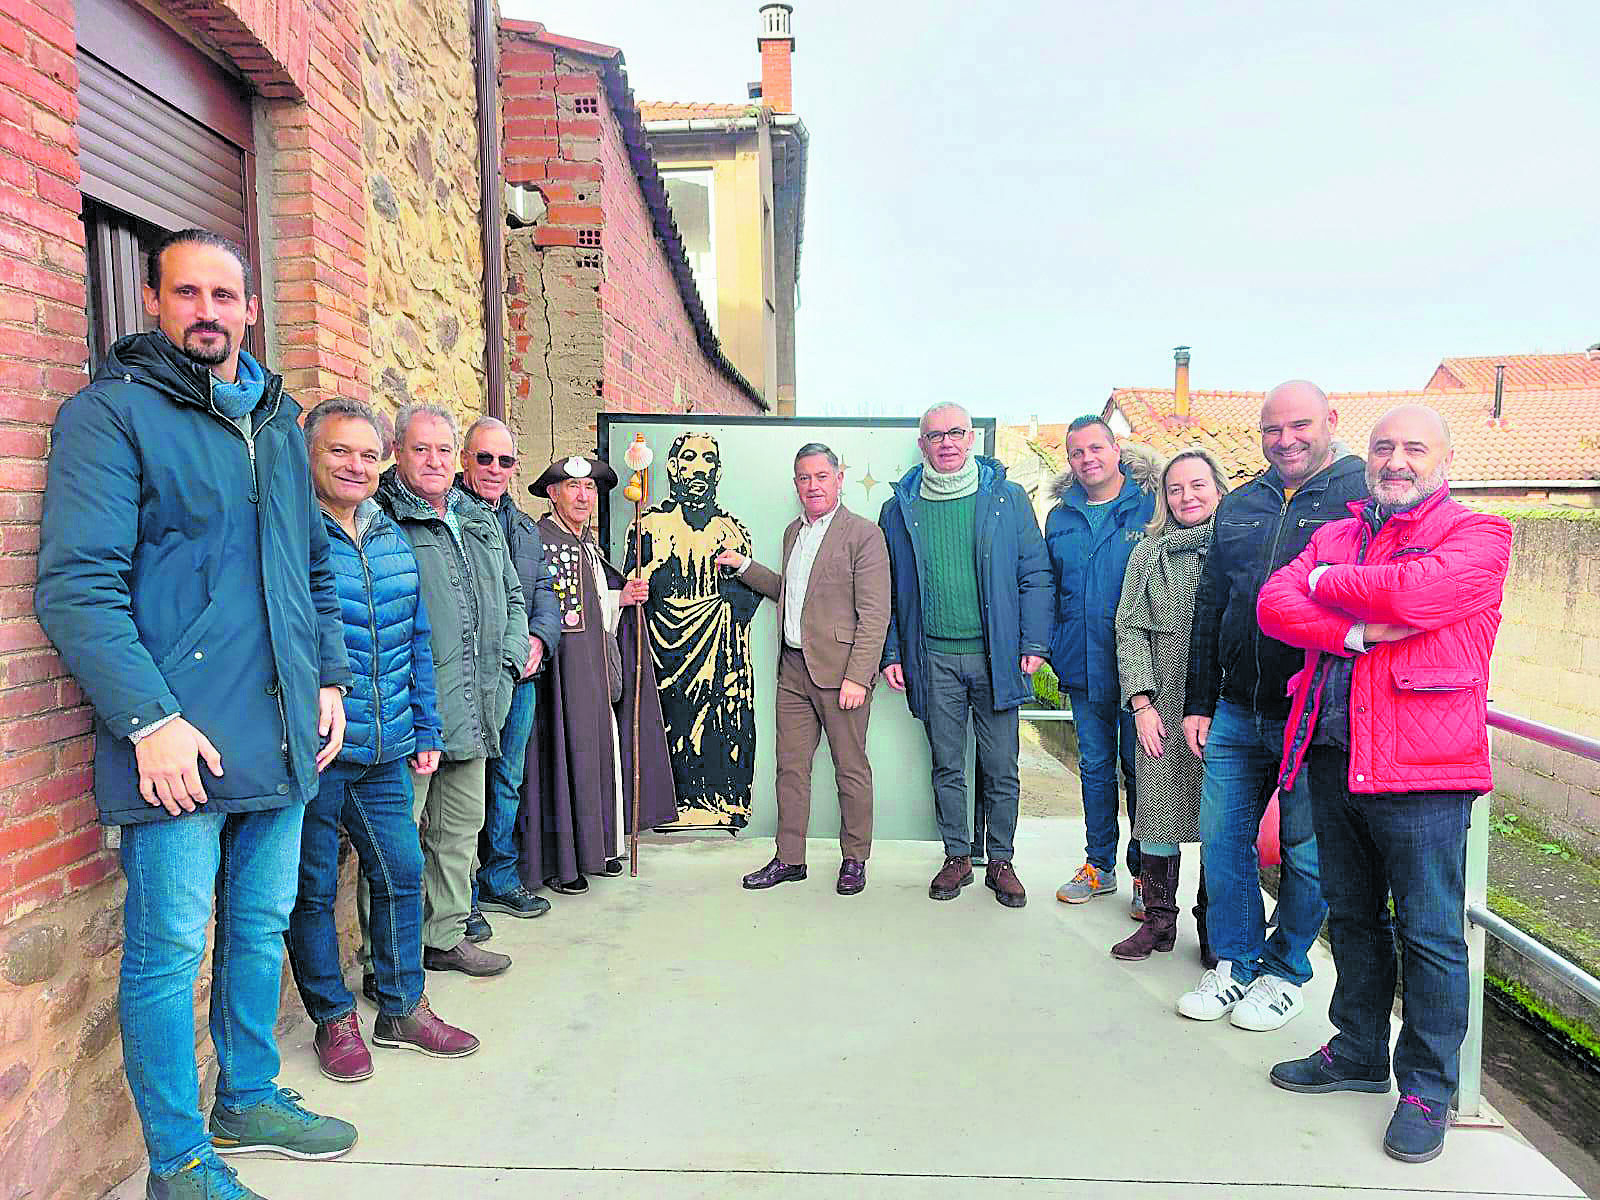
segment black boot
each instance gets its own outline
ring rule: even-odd
[[[1180,864],[1180,856],[1141,855],[1141,880],[1146,912],[1145,920],[1134,934],[1112,947],[1111,952],[1114,957],[1126,961],[1138,961],[1148,958],[1152,952],[1169,952],[1174,948],[1178,913],[1176,893]]]

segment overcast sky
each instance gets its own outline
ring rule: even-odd
[[[1112,386],[1170,386],[1174,344],[1192,344],[1195,388],[1260,388],[1303,375],[1334,391],[1421,387],[1441,356],[1578,350],[1600,340],[1600,2],[1585,0],[1485,3],[1136,3],[795,0],[794,106],[810,132],[796,386],[801,413],[905,415],[947,397],[999,418],[1058,420],[1101,407]],[[502,0],[503,16],[543,21],[552,31],[620,46],[638,98],[736,102],[759,73],[755,0]]]

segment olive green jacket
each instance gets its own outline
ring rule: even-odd
[[[375,498],[408,539],[417,558],[421,595],[429,617],[445,758],[454,762],[500,755],[500,732],[509,709],[512,689],[528,656],[528,629],[522,589],[508,553],[499,522],[491,511],[455,489],[450,501],[462,535],[459,547],[442,517],[430,506],[402,485],[393,466],[384,473]]]

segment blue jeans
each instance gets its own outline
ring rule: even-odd
[[[1401,1093],[1449,1103],[1457,1089],[1460,1047],[1467,1028],[1470,985],[1464,930],[1464,872],[1471,797],[1465,793],[1349,794],[1347,754],[1338,748],[1314,746],[1308,760],[1318,844],[1324,861],[1332,947],[1337,974],[1328,1017],[1338,1031],[1328,1047],[1344,1060],[1371,1067],[1389,1066],[1390,1019],[1396,982],[1396,918],[1403,955],[1404,1006],[1401,1030],[1394,1046],[1393,1069]],[[1387,903],[1392,894],[1396,917],[1391,919]]]
[[[199,811],[187,816],[122,826],[120,857],[128,885],[124,908],[125,938],[118,1000],[126,1075],[143,1130],[152,1171],[167,1176],[194,1157],[210,1154],[210,1139],[199,1109],[199,1085],[194,1032],[194,991],[214,902],[216,917],[209,1028],[218,1059],[217,1102],[239,1112],[274,1096],[280,1061],[274,1035],[283,957],[283,937],[294,902],[303,806],[294,802],[282,808],[246,814]]]
[[[372,766],[335,762],[320,777],[319,791],[307,807],[301,843],[298,896],[290,920],[287,940],[292,973],[308,1015],[321,1024],[352,1012],[356,1004],[342,977],[335,917],[338,876],[338,827],[342,821],[357,854],[360,870],[369,887],[372,962],[381,1012],[395,1017],[411,1014],[425,989],[421,962],[422,860],[417,828],[412,818],[412,785],[405,759]]]
[[[966,857],[972,853],[965,767],[965,750],[969,713],[976,740],[978,770],[987,807],[986,852],[990,862],[1011,861],[1020,802],[1019,765],[1019,708],[995,712],[988,660],[983,653],[950,654],[927,651],[928,672],[925,729],[930,745],[936,817],[947,856]]]
[[[517,817],[522,801],[525,762],[535,717],[536,687],[533,680],[515,683],[510,707],[501,735],[501,756],[487,760],[485,822],[478,841],[479,868],[473,881],[473,906],[477,905],[480,892],[501,895],[514,892],[520,883],[518,868],[519,853],[515,834]]]
[[[1320,930],[1326,909],[1322,896],[1307,780],[1302,772],[1292,793],[1279,796],[1281,863],[1276,928],[1267,940],[1256,844],[1260,822],[1275,784],[1282,750],[1285,721],[1266,718],[1242,706],[1223,701],[1218,704],[1205,746],[1200,826],[1209,901],[1208,934],[1216,957],[1230,963],[1233,980],[1247,983],[1263,972],[1300,985],[1312,977],[1308,951]]]
[[[1085,816],[1087,861],[1102,872],[1115,868],[1119,838],[1117,770],[1119,762],[1127,801],[1127,811],[1131,829],[1136,810],[1133,749],[1136,735],[1131,711],[1122,707],[1114,697],[1091,701],[1087,693],[1070,689],[1069,694],[1078,742],[1082,799]],[[1130,837],[1125,857],[1129,872],[1136,877],[1140,872],[1139,843]]]

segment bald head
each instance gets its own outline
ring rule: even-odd
[[[1279,384],[1267,393],[1261,412],[1260,423],[1263,455],[1277,471],[1284,486],[1296,489],[1332,461],[1332,442],[1338,418],[1325,393],[1316,385],[1306,380],[1291,380]]]
[[[1376,423],[1370,435],[1366,477],[1370,494],[1384,509],[1402,511],[1413,508],[1446,486],[1449,466],[1453,458],[1451,435],[1447,421],[1437,410],[1422,404],[1407,404],[1390,409]]]

